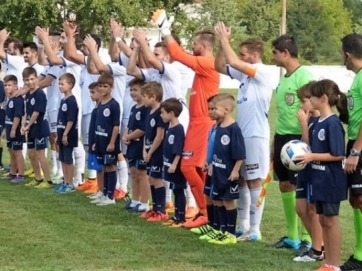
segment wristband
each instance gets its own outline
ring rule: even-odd
[[[121,37],[120,37],[116,37],[115,40],[117,43],[123,40],[122,39]]]

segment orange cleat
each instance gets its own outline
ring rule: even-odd
[[[85,194],[93,194],[97,192],[98,191],[98,187],[99,186],[95,185],[93,186],[89,189],[84,191]]]
[[[174,204],[171,202],[167,202],[165,208],[166,206],[166,213],[174,213],[175,209]]]
[[[146,220],[149,222],[158,222],[165,221],[169,219],[168,213],[164,214],[160,212],[156,212],[158,213],[154,213],[154,215]]]
[[[334,267],[331,267],[325,264],[324,263],[321,267],[316,270],[317,271],[334,271],[335,270]]]
[[[89,190],[90,189],[94,186],[97,186],[97,184],[96,180],[89,180],[89,179],[86,181],[81,185],[77,187],[76,186],[76,190],[81,191]]]
[[[186,211],[185,217],[187,218],[185,219],[191,219],[195,217],[198,213],[198,212],[197,208],[193,207],[188,207]]]
[[[157,213],[151,210],[148,211],[140,215],[139,217],[142,218],[148,219],[156,214]]]
[[[206,217],[200,213],[198,213],[193,220],[188,221],[182,225],[184,226],[182,227],[189,228],[197,228],[208,223],[208,221],[207,217]]]
[[[114,193],[114,199],[117,200],[121,200],[125,198],[127,194],[127,193],[122,190],[118,189],[116,189]]]

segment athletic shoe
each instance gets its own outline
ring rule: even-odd
[[[62,189],[65,184],[63,183],[60,184],[56,186],[52,189],[54,192],[58,192]]]
[[[3,174],[2,177],[6,177],[10,175],[10,172],[7,172]]]
[[[99,191],[97,191],[97,192],[88,196],[86,196],[90,199],[96,199],[103,195],[103,192]]]
[[[279,249],[287,248],[288,249],[298,249],[300,244],[300,241],[298,240],[295,241],[291,240],[287,237],[282,237],[279,241],[271,245],[269,245],[269,247]]]
[[[140,218],[144,218],[147,219],[155,215],[156,212],[152,211],[154,210],[150,210],[144,213],[139,216]]]
[[[73,185],[65,184],[61,190],[60,189],[59,193],[64,194],[74,192],[76,191],[75,187]]]
[[[16,178],[16,175],[13,175],[9,173],[5,176],[3,176],[2,175],[1,180],[10,181]]]
[[[11,168],[9,164],[8,166],[4,167],[3,170],[9,172]]]
[[[107,197],[103,197],[101,201],[95,205],[99,206],[103,206],[110,205],[117,203],[115,201],[115,199],[112,199],[108,198],[108,195]]]
[[[326,265],[327,264],[323,264],[321,267],[316,270],[317,271],[335,271],[334,267]],[[359,270],[355,270],[355,269],[352,271],[357,271]]]
[[[159,222],[168,220],[169,217],[167,213],[165,214],[164,214],[160,212],[155,212],[153,216],[147,219],[148,222]]]
[[[221,235],[220,236],[220,237],[209,241],[209,243],[215,244],[222,245],[236,244],[237,243],[236,236],[226,232],[225,234]]]
[[[35,178],[35,173],[34,172],[32,173],[27,177],[31,178]],[[44,176],[42,171],[40,172],[41,174],[42,179]],[[25,173],[24,174],[26,177]]]
[[[213,240],[219,237],[221,233],[223,232],[219,231],[212,229],[212,230],[205,234],[200,236],[199,239],[200,240],[208,241]]]
[[[39,185],[35,186],[35,188],[39,188],[40,189],[44,188],[45,189],[52,188],[53,186],[54,185],[50,184],[46,181],[42,181]]]
[[[171,225],[168,227],[173,228],[181,228],[185,222],[177,221],[175,222]]]
[[[313,250],[311,249],[303,255],[302,256],[298,256],[293,259],[293,261],[298,262],[309,262],[322,261],[324,257],[323,258],[323,253],[320,255],[318,255],[314,254]]]
[[[174,217],[171,218],[171,219],[161,224],[165,226],[170,226],[176,222],[178,220]]]
[[[63,182],[63,176],[56,174],[52,176],[51,181],[56,184],[59,184]]]
[[[29,169],[24,172],[24,176],[28,176],[32,174],[33,174],[33,169]]]
[[[358,260],[354,258],[354,255],[350,256],[350,257],[347,262],[345,262],[341,267],[340,265],[341,271],[361,271],[362,269],[362,261]]]
[[[206,217],[200,213],[198,213],[192,221],[189,221],[184,224],[183,227],[188,228],[195,228],[199,227],[208,223],[208,221],[207,217]]]
[[[166,213],[174,213],[175,209],[174,204],[171,202],[167,202],[165,206],[166,210]]]
[[[30,182],[24,185],[30,187],[34,187],[38,186],[41,182],[39,182],[34,179],[35,180],[33,180]]]
[[[17,176],[11,180],[10,183],[16,184],[23,183],[21,182],[25,181],[25,177],[23,176]]]
[[[127,192],[124,198],[123,199],[124,201],[128,203],[132,201],[132,199],[129,193]]]
[[[120,189],[116,189],[114,193],[114,199],[117,200],[121,200],[125,198],[127,193]]]
[[[95,185],[97,185],[96,180],[88,180],[86,181],[82,184],[75,188],[78,191],[83,191],[88,190],[94,186]]]
[[[311,244],[308,241],[304,240],[302,241],[301,241],[299,246],[297,250],[295,250],[295,255],[296,257],[305,255],[310,249],[311,248]]]
[[[90,201],[90,203],[95,204],[97,204],[106,199],[107,197],[103,195],[103,193],[101,194],[96,198]]]
[[[238,242],[251,241],[259,241],[261,240],[261,236],[259,233],[259,235],[252,233],[246,232],[246,233],[238,237],[237,240]]]
[[[207,224],[202,226],[201,226],[197,228],[191,228],[190,232],[200,235],[204,235],[213,230],[213,228]]]
[[[143,210],[141,206],[143,205],[140,203],[138,204],[130,210],[131,212],[138,213],[145,213],[149,211],[149,210],[148,208],[144,209]]]
[[[187,207],[186,213],[185,214],[185,218],[187,219],[191,219],[195,217],[198,213],[198,209],[194,207]]]
[[[132,206],[132,201],[128,202],[125,206],[125,209],[130,211],[134,208],[137,207],[138,204],[137,204],[134,206]]]
[[[243,235],[244,234],[244,230],[239,226],[237,226],[236,229],[236,236],[238,237]]]
[[[98,186],[96,185],[94,186],[89,189],[84,191],[85,194],[93,194],[97,192],[98,190]]]

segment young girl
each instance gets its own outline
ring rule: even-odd
[[[340,206],[340,202],[347,199],[347,180],[343,170],[342,162],[345,156],[345,150],[344,131],[341,122],[348,123],[347,99],[344,93],[340,91],[336,83],[330,80],[322,80],[315,83],[310,86],[311,98],[310,100],[314,109],[319,110],[320,114],[320,118],[313,131],[311,151],[297,158],[303,163],[307,163],[311,162],[312,172],[311,177],[313,185],[313,189],[312,193],[315,202],[315,206],[322,228],[325,251],[325,264],[320,267],[317,271],[331,271],[340,270],[339,266],[341,247],[341,231],[338,218]],[[334,105],[340,113],[339,118],[331,111]]]

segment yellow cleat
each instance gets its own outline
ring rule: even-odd
[[[24,172],[24,176],[28,176],[31,177],[29,175],[33,174],[33,169],[29,169]]]
[[[32,180],[32,181],[24,185],[30,187],[35,187],[39,185],[41,183],[36,181],[37,180]]]

